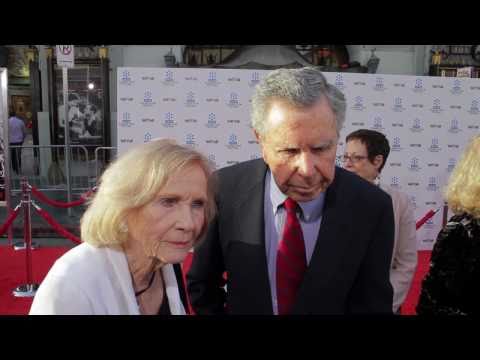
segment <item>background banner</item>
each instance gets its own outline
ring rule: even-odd
[[[480,117],[480,79],[343,73],[324,73],[328,81],[340,89],[347,97],[347,109],[345,126],[342,130],[337,153],[337,163],[341,166],[340,157],[343,153],[345,136],[352,131],[362,128],[377,130],[385,134],[390,142],[391,152],[382,174],[381,181],[408,194],[415,207],[415,218],[420,219],[429,209],[435,209],[443,205],[442,191],[459,155],[470,138],[479,133]],[[124,67],[117,70],[117,106],[118,152],[122,153],[133,145],[149,141],[155,138],[174,138],[181,144],[190,146],[206,154],[219,168],[254,158],[260,157],[260,150],[250,125],[251,95],[255,86],[269,71],[257,70],[179,68],[150,68]],[[430,250],[441,227],[442,215],[441,210],[417,231],[418,250]]]

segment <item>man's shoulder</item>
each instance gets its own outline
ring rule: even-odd
[[[259,174],[265,173],[266,169],[266,165],[262,158],[258,159],[250,160],[233,165],[222,168],[217,171],[217,173],[220,179],[232,179],[234,180],[240,177],[251,176],[256,176],[254,175]]]
[[[357,175],[356,174],[339,167],[337,167],[335,176],[337,181],[337,187],[342,193],[357,197],[363,201],[371,202],[372,201],[390,201],[390,195],[381,189],[377,186]]]

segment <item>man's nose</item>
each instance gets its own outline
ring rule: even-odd
[[[297,168],[298,166],[298,171],[301,175],[306,177],[311,176],[314,174],[315,170],[315,163],[312,155],[308,153],[302,153],[299,158],[298,161]]]

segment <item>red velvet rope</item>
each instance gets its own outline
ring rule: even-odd
[[[55,207],[66,208],[77,206],[84,204],[87,199],[90,195],[94,193],[94,190],[90,190],[86,193],[81,195],[81,199],[75,200],[75,201],[64,203],[66,202],[61,202],[51,199],[47,197],[41,192],[38,189],[33,186],[31,186],[31,190],[33,195],[37,197],[40,200],[50,205]]]
[[[20,207],[19,207],[9,214],[9,215],[6,222],[0,227],[0,236],[2,236],[11,225],[19,213]]]
[[[81,239],[70,233],[57,222],[45,211],[43,209],[34,207],[37,211],[40,216],[47,221],[58,234],[70,240],[75,243],[79,244],[82,242]]]
[[[438,210],[437,211],[433,210],[429,210],[421,219],[416,222],[416,228],[417,230],[428,220],[435,215]]]

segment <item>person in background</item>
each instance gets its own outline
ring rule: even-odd
[[[204,156],[197,152],[168,140],[155,140],[131,149],[112,163],[103,174],[97,191],[81,220],[81,235],[83,243],[70,250],[57,260],[38,289],[29,314],[167,314],[180,315],[186,313],[187,303],[180,263],[184,261],[189,252],[205,233],[209,220],[213,217],[215,210],[210,164]]]
[[[345,153],[343,157],[344,168],[377,185],[391,196],[393,205],[395,224],[395,238],[390,273],[390,280],[394,290],[393,307],[393,312],[398,314],[410,288],[416,270],[417,262],[416,230],[413,205],[406,194],[379,181],[380,174],[386,163],[390,150],[390,145],[384,134],[373,130],[359,129],[349,134],[346,138]]]
[[[319,69],[309,67],[297,69],[281,69],[271,72],[256,86],[252,101],[252,127],[261,147],[262,157],[218,170],[219,188],[216,199],[219,213],[210,226],[205,241],[196,246],[191,267],[187,275],[188,288],[193,308],[199,314],[341,314],[392,313],[393,292],[389,279],[389,270],[393,246],[394,226],[392,202],[390,196],[372,184],[347,171],[335,166],[337,143],[340,130],[344,122],[346,104],[344,95],[327,81]],[[226,288],[223,276],[226,270]]]
[[[22,146],[25,140],[27,134],[25,124],[23,120],[17,116],[15,112],[11,111],[9,115],[9,145],[15,147],[11,149],[11,160],[13,171],[17,174],[21,173],[22,163],[21,154],[22,150],[21,146]]]
[[[438,235],[431,256],[431,262],[429,271],[423,281],[420,295],[416,310],[418,315],[474,315],[480,313],[480,265],[479,261],[480,257],[480,135],[476,135],[467,145],[448,182],[445,193],[445,197],[448,205],[454,214]]]

